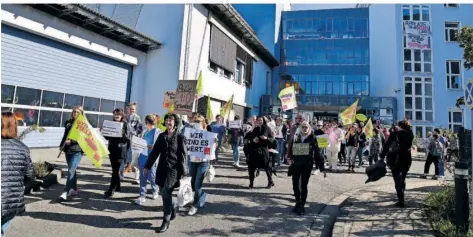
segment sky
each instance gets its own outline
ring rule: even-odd
[[[355,8],[356,4],[292,4],[291,10],[295,11],[298,10],[312,10],[329,9],[348,8]]]

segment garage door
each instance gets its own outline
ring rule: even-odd
[[[132,71],[132,66],[115,60],[12,27],[2,24],[1,30],[2,34],[1,64],[2,111],[13,111],[24,120],[25,126],[36,124],[47,129],[45,134],[31,134],[24,142],[31,147],[46,147],[57,146],[63,134],[63,124],[69,118],[72,107],[76,105],[83,105],[88,121],[95,127],[99,127],[103,121],[111,119],[112,111],[116,108],[123,108],[129,94]]]

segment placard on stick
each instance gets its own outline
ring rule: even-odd
[[[192,113],[194,101],[196,93],[196,81],[194,80],[179,80],[178,85],[176,92],[175,108],[174,112],[178,114],[185,115],[189,115]]]

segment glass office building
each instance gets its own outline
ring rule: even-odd
[[[336,118],[341,111],[352,104],[356,99],[360,99],[360,112],[377,119],[388,120],[394,120],[393,116],[396,102],[394,98],[370,98],[370,65],[369,8],[354,8],[349,9],[312,10],[302,11],[289,11],[283,12],[282,19],[281,43],[280,54],[281,65],[279,69],[280,74],[278,80],[280,89],[293,85],[297,89],[299,106],[296,112],[312,113],[311,118],[324,119]],[[272,104],[276,107],[280,104],[273,94]]]

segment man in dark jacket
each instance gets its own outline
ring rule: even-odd
[[[25,183],[34,177],[33,167],[30,155],[30,151],[28,147],[19,140],[15,139],[18,137],[17,130],[17,121],[15,115],[10,112],[2,112],[1,131],[1,199],[1,214],[2,212],[1,221],[2,226],[1,231],[1,235],[4,236],[6,230],[15,216],[24,212],[25,212],[25,204],[24,199]]]

